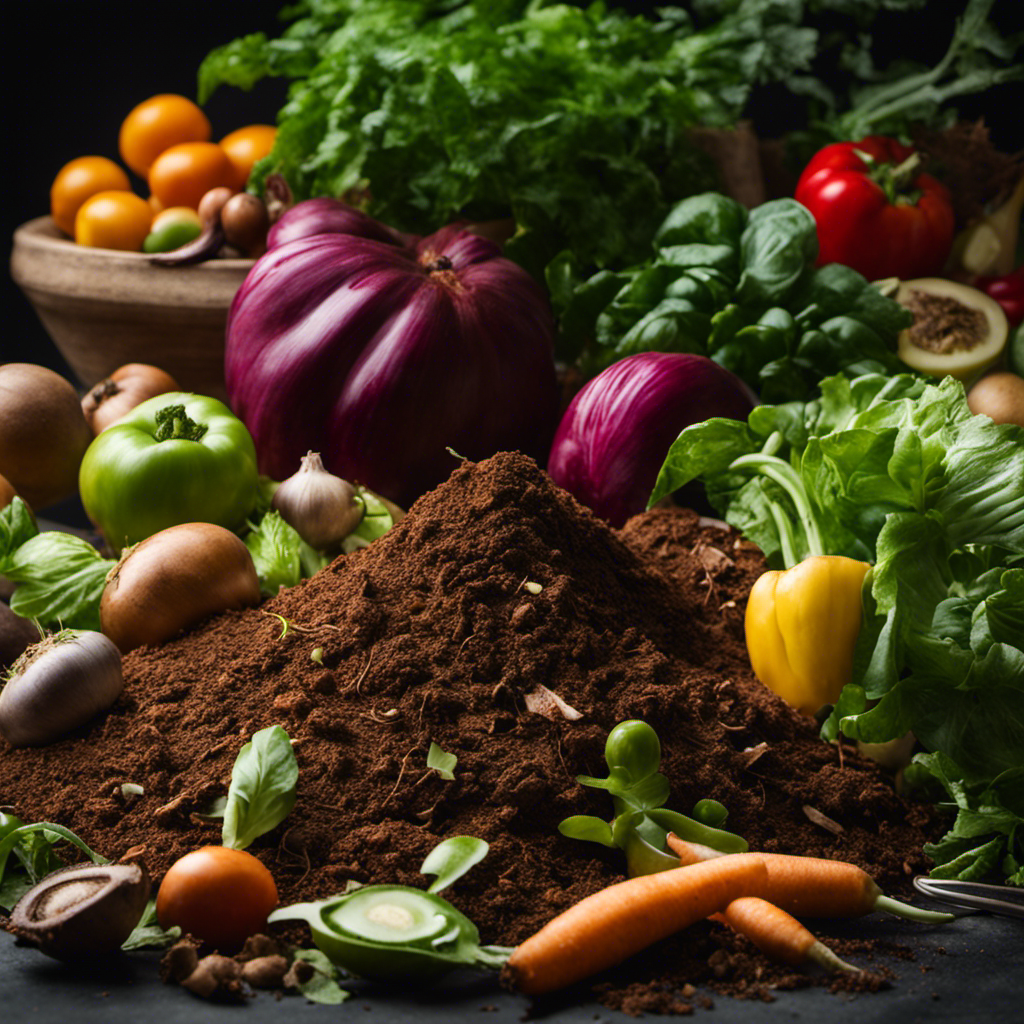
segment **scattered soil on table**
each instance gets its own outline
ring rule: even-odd
[[[234,757],[257,729],[279,724],[291,735],[300,769],[297,807],[278,828],[249,848],[273,871],[283,904],[339,893],[348,881],[424,886],[422,858],[444,837],[467,833],[490,843],[489,856],[445,894],[478,924],[484,943],[515,945],[568,905],[621,877],[620,851],[561,837],[560,819],[578,812],[610,817],[610,801],[575,782],[577,774],[604,775],[603,746],[609,728],[627,718],[644,718],[658,730],[672,789],[669,806],[685,813],[702,797],[715,797],[729,809],[729,827],[763,850],[838,857],[859,863],[889,892],[906,891],[908,875],[923,868],[922,843],[936,834],[930,810],[901,801],[886,776],[848,746],[841,751],[820,741],[815,725],[773,696],[751,676],[743,642],[744,602],[752,582],[765,568],[758,549],[687,510],[654,510],[614,531],[557,487],[529,458],[506,453],[477,464],[462,462],[447,482],[414,504],[405,520],[366,550],[338,559],[316,577],[253,610],[228,613],[159,648],[142,648],[123,659],[126,682],[124,697],[91,727],[46,748],[19,750],[0,745],[0,803],[13,806],[23,820],[53,820],[69,827],[112,859],[140,842],[157,881],[172,861],[204,843],[219,842],[219,824],[197,817],[226,792]],[[766,999],[772,988],[827,982],[771,963],[717,924],[696,927],[595,981],[597,997],[628,1012],[684,1012],[681,1007],[719,991]],[[581,714],[575,721],[528,710],[528,695],[542,684]],[[452,782],[425,765],[431,741],[458,757]],[[143,796],[124,796],[124,783],[143,787]],[[701,986],[704,996],[686,997],[687,985]]]

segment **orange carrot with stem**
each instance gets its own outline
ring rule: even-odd
[[[526,995],[538,995],[560,989],[617,964],[650,945],[725,908],[739,896],[761,892],[767,884],[767,871],[762,856],[755,854],[735,854],[722,859],[628,879],[590,895],[563,912],[516,948],[507,962],[507,972],[517,987]]]
[[[926,923],[942,923],[953,919],[956,915],[916,908],[885,895],[871,877],[862,869],[851,863],[828,859],[769,853],[744,855],[762,857],[768,872],[767,888],[756,893],[791,914],[803,917],[857,917],[877,911],[885,911],[901,917]],[[697,866],[734,856],[688,842],[670,833],[665,843],[687,865]]]
[[[744,936],[771,959],[794,966],[802,966],[808,962],[815,963],[829,970],[857,973],[860,969],[845,962],[786,911],[756,896],[746,896],[732,901],[723,911],[711,916],[725,923]]]

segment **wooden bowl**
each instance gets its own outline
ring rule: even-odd
[[[147,254],[78,246],[57,229],[50,216],[30,220],[15,231],[10,274],[28,298],[64,359],[84,387],[91,387],[128,362],[155,364],[171,375],[185,391],[226,399],[223,364],[226,318],[232,299],[254,262],[250,259],[216,259],[192,266],[170,268],[151,265]]]

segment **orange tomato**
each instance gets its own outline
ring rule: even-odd
[[[252,170],[253,165],[268,154],[273,146],[276,135],[276,126],[263,124],[253,124],[235,130],[221,139],[219,145],[224,149],[235,168],[236,174],[235,189],[240,191],[245,187]]]
[[[92,196],[102,191],[113,190],[128,191],[132,188],[128,176],[118,164],[104,156],[83,156],[70,161],[61,168],[53,182],[50,193],[51,205],[51,214],[58,228],[67,235],[74,236],[76,215],[81,205]]]
[[[169,148],[180,143],[208,141],[212,131],[210,123],[203,111],[191,100],[176,94],[158,94],[144,101],[131,110],[121,125],[119,136],[119,153],[130,169],[142,177],[146,177],[152,164],[160,154]]]
[[[210,142],[189,142],[175,145],[161,153],[151,166],[148,177],[150,190],[162,207],[187,206],[195,209],[206,192],[215,187],[224,186],[233,188],[236,177],[234,166],[224,150],[217,144]]]
[[[92,196],[81,205],[76,214],[74,232],[75,241],[81,245],[131,251],[141,251],[145,239],[149,232],[152,212],[148,202],[132,192],[123,190],[107,190]]]
[[[278,903],[277,887],[268,869],[254,856],[241,850],[219,846],[206,846],[187,854],[172,864],[160,884],[156,900],[156,910],[159,923],[165,929],[175,926],[223,952],[235,952],[249,936],[265,930],[268,916]]]

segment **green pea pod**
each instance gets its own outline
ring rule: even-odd
[[[748,843],[742,837],[728,831],[706,825],[680,813],[664,808],[653,808],[646,812],[647,816],[667,833],[672,832],[682,839],[707,846],[725,853],[734,853],[747,852],[749,848]]]
[[[480,945],[476,925],[441,897],[409,886],[381,885],[362,887],[349,894],[321,901],[296,904],[273,911],[267,921],[302,920],[309,924],[314,942],[335,965],[355,975],[374,980],[432,981],[458,966],[473,966],[497,969],[504,965],[512,948]]]
[[[256,503],[258,478],[255,445],[245,425],[220,400],[184,392],[172,392],[147,400],[98,435],[89,446],[82,461],[79,476],[80,495],[84,509],[116,552],[170,526],[188,522],[210,522],[232,530],[241,526]]]

